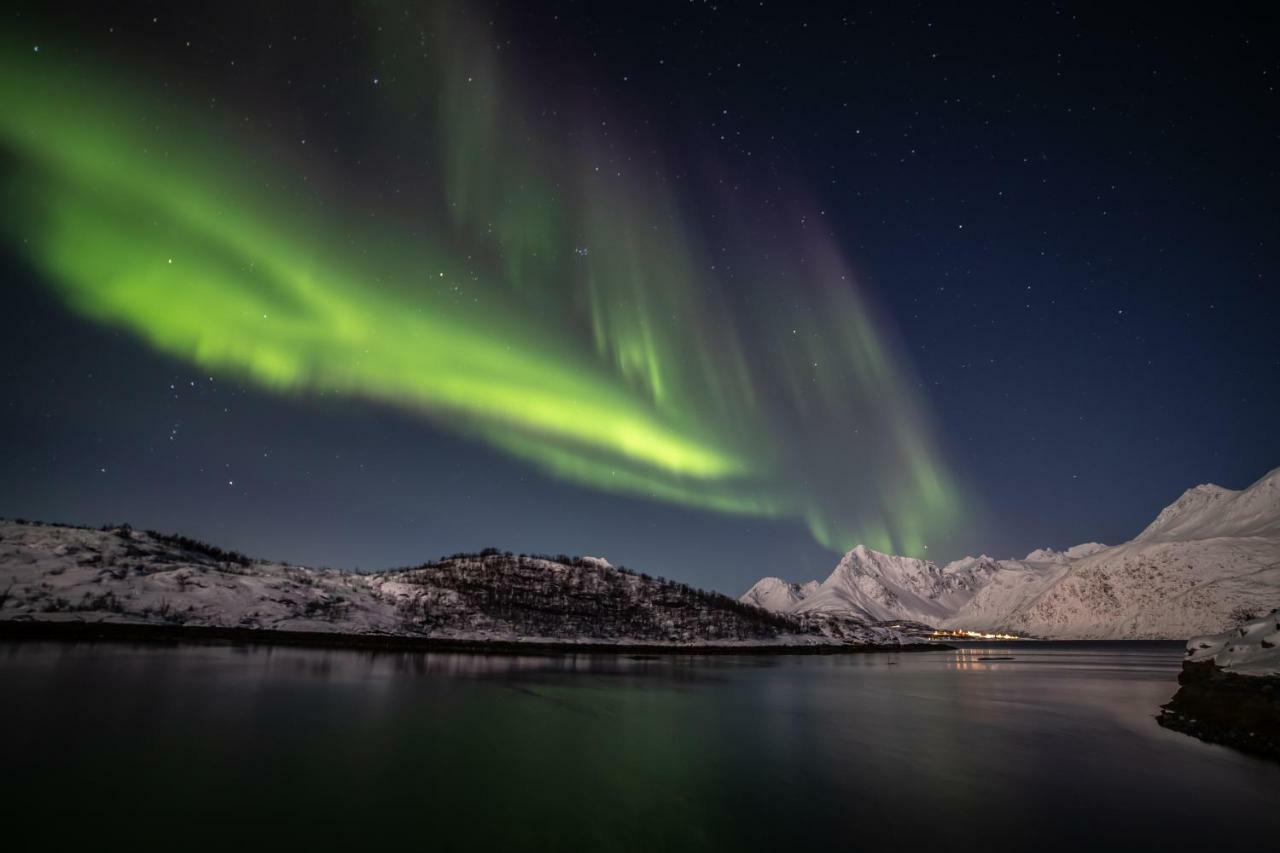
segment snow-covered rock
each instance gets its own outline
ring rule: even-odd
[[[1160,725],[1214,743],[1222,744],[1273,760],[1280,760],[1280,611],[1271,610],[1266,616],[1248,619],[1232,630],[1219,634],[1194,637],[1187,643],[1185,660],[1178,681],[1180,687],[1157,719]]]
[[[1008,632],[1035,636],[1079,639],[1178,638],[1222,630],[1238,621],[1239,614],[1269,608],[1280,592],[1280,469],[1276,469],[1245,490],[1234,491],[1215,486],[1199,486],[1187,491],[1132,541],[1114,547],[1091,542],[1060,551],[1039,548],[1020,560],[994,560],[984,555],[957,560],[941,568],[928,561],[885,555],[859,546],[844,556],[833,572],[814,592],[793,598],[775,597],[759,605],[784,613],[823,612],[876,620],[915,620],[943,628]],[[773,579],[776,583],[795,590],[798,586]]]
[[[1234,630],[1220,634],[1194,637],[1187,642],[1187,661],[1197,663],[1211,661],[1223,670],[1245,675],[1280,675],[1280,610],[1274,610],[1265,616],[1246,622]]]

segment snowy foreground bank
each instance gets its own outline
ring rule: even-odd
[[[1247,622],[1234,631],[1221,634],[1192,638],[1187,645],[1187,660],[1196,663],[1211,662],[1223,670],[1243,675],[1264,676],[1280,676],[1280,610],[1274,610],[1266,616]]]
[[[1280,760],[1280,610],[1273,610],[1268,615],[1247,621],[1235,630],[1220,634],[1192,638],[1187,645],[1187,656],[1179,680],[1180,688],[1159,717],[1160,724],[1168,728],[1265,757]]]

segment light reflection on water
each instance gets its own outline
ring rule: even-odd
[[[771,849],[815,846],[890,849],[1062,849],[1122,845],[1130,849],[1202,849],[1258,839],[1280,830],[1280,768],[1158,728],[1152,718],[1174,690],[1181,653],[1179,644],[973,643],[950,652],[824,656],[652,656],[375,653],[263,647],[0,643],[1,723],[11,736],[0,783],[0,809],[19,826],[49,826],[110,837],[158,823],[206,821],[253,823],[256,836],[327,846],[394,840],[440,849]]]

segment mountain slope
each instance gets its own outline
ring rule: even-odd
[[[956,600],[966,598],[968,591],[958,577],[945,575],[935,564],[922,560],[887,555],[859,546],[845,555],[829,577],[789,610],[795,613],[851,614],[870,621],[905,620],[934,623],[945,617]]]
[[[1209,484],[1189,489],[1130,542],[1092,553],[1071,562],[1070,571],[1034,600],[1005,614],[1001,627],[1048,636],[1091,638],[1180,638],[1225,630],[1248,615],[1270,611],[1280,586],[1280,469],[1273,470],[1246,489],[1236,491]]]
[[[0,521],[0,621],[69,621],[147,624],[506,642],[575,642],[672,645],[818,645],[844,642],[897,644],[898,634],[845,620],[838,626],[822,626],[745,605],[724,596],[618,569],[600,558],[531,557],[493,551],[447,558],[413,568],[366,574],[314,569],[251,559],[184,538],[120,528],[104,530]]]
[[[785,613],[825,612],[877,620],[908,619],[946,628],[1015,632],[1037,636],[1084,639],[1177,638],[1223,630],[1250,613],[1266,612],[1280,590],[1280,472],[1279,468],[1240,492],[1206,484],[1186,491],[1132,541],[1112,547],[1090,542],[1061,552],[1040,548],[1021,560],[993,560],[985,556],[958,560],[940,569],[931,562],[885,555],[860,547],[848,553],[815,593],[793,602],[780,600],[760,604]]]
[[[1032,601],[1007,613],[999,622],[1002,628],[1042,636],[1099,639],[1128,638],[1177,638],[1227,629],[1244,615],[1267,609],[1280,589],[1280,540],[1264,537],[1245,537],[1165,542],[1128,542],[1073,563],[1068,573]]]
[[[1036,600],[1070,571],[1071,559],[1068,552],[1052,552],[1052,557],[1042,549],[1021,560],[994,560],[988,557],[970,558],[947,565],[947,571],[967,574],[974,594],[940,623],[940,627],[974,631],[1011,630],[1006,624],[1008,614],[1018,612]],[[1027,629],[1021,629],[1021,633],[1035,633]]]

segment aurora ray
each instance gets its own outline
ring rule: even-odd
[[[378,203],[346,198],[304,175],[341,173],[333,162],[262,154],[262,141],[238,130],[223,110],[200,114],[135,80],[6,47],[0,139],[5,151],[6,235],[74,311],[127,331],[164,353],[286,393],[335,392],[419,410],[437,425],[489,443],[551,474],[599,489],[725,512],[802,520],[822,544],[842,550],[856,543],[913,555],[956,521],[958,501],[902,367],[832,240],[801,227],[790,237],[795,255],[728,276],[713,269],[711,246],[736,245],[749,255],[756,235],[749,225],[722,225],[718,233],[701,232],[684,220],[681,197],[663,182],[582,167],[608,158],[603,142],[584,131],[560,138],[526,114],[491,53],[461,20],[442,16],[432,22],[454,48],[429,61],[386,117],[432,139],[422,157],[436,165],[409,214],[388,215],[380,226],[346,208]],[[388,40],[403,28],[381,27]]]

